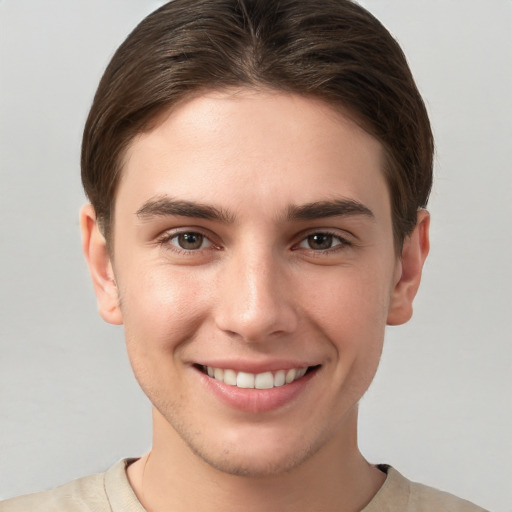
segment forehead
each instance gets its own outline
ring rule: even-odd
[[[342,196],[360,201],[369,201],[378,189],[387,196],[383,173],[383,153],[381,144],[344,113],[319,99],[277,92],[241,89],[221,92],[211,92],[191,98],[161,116],[149,131],[138,135],[132,142],[125,155],[117,202],[124,207],[130,202],[136,211],[147,198],[167,195],[207,203],[216,202],[225,207],[241,207],[251,202],[258,211],[276,211],[287,206]]]

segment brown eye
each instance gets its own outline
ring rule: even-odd
[[[193,232],[184,232],[176,235],[170,239],[171,244],[177,246],[182,249],[191,251],[196,250],[203,248],[208,241],[202,234]]]
[[[343,239],[337,236],[327,233],[318,232],[310,235],[303,239],[299,246],[301,248],[308,249],[316,251],[326,251],[333,248],[339,246],[347,244]]]
[[[326,250],[332,247],[333,243],[333,236],[329,234],[317,233],[307,237],[307,242],[310,248],[316,250]]]

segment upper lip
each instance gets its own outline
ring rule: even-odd
[[[255,361],[236,359],[238,360],[225,360],[215,359],[213,360],[204,360],[196,363],[196,365],[224,369],[230,369],[239,372],[244,372],[256,374],[270,371],[273,372],[280,370],[288,370],[294,368],[305,368],[318,365],[318,363],[307,363],[303,361],[278,359],[263,361]]]

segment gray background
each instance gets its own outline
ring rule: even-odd
[[[388,461],[409,477],[463,496],[497,512],[512,511],[512,400],[512,229],[512,121],[512,2],[508,0],[365,0],[364,5],[380,18],[402,44],[430,111],[437,141],[436,182],[430,207],[432,214],[432,249],[412,321],[406,326],[389,329],[381,368],[361,407],[360,441],[364,453],[373,462]],[[101,471],[122,457],[139,455],[150,447],[150,407],[134,381],[124,350],[122,329],[104,324],[97,315],[95,301],[80,249],[77,211],[84,201],[79,179],[79,148],[82,126],[101,72],[118,44],[142,17],[164,2],[136,0],[0,0],[0,498],[42,489],[91,472]]]

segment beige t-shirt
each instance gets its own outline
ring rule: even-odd
[[[146,512],[138,500],[129,483],[126,473],[126,467],[132,460],[127,459],[119,462],[106,472],[85,477],[51,490],[14,498],[0,503],[0,512]],[[407,480],[399,472],[388,466],[379,466],[387,471],[387,477],[383,486],[362,512],[488,512],[481,508],[447,493]]]

